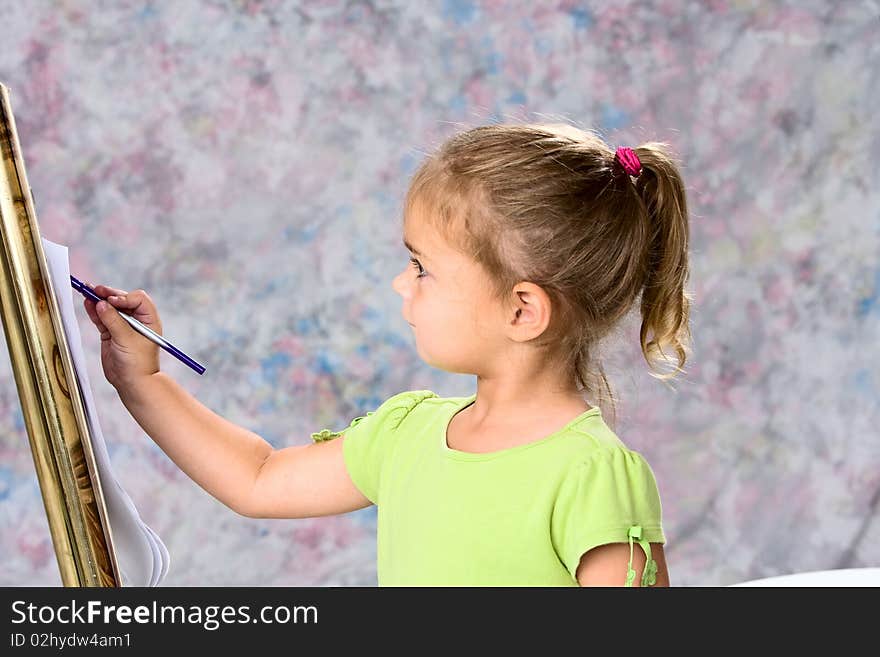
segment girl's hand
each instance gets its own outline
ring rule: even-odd
[[[101,342],[101,359],[104,373],[109,383],[118,390],[144,377],[159,372],[159,347],[130,327],[119,315],[119,308],[158,334],[162,334],[161,324],[156,306],[144,290],[137,290],[130,293],[102,285],[93,286],[89,284],[98,296],[105,297],[107,301],[98,303],[86,298],[84,304],[87,314],[100,332]]]

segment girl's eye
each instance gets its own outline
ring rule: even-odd
[[[417,278],[423,277],[426,273],[418,260],[414,258],[410,258],[410,261],[413,265],[418,273]]]

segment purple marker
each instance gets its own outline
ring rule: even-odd
[[[120,316],[136,331],[162,348],[175,357],[183,362],[194,370],[200,375],[204,373],[205,368],[172,345],[160,335],[129,315],[124,312],[119,311]],[[71,275],[70,276],[72,287],[79,292],[96,303],[105,299],[97,295],[94,290]]]

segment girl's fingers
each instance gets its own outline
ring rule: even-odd
[[[102,285],[93,286],[89,284],[98,296],[105,298],[112,295],[123,295],[128,294],[123,290]]]
[[[157,313],[154,302],[145,291],[139,289],[127,294],[108,296],[107,300],[115,307],[126,311],[140,321],[149,325],[157,325]]]
[[[158,314],[154,303],[147,293],[141,289],[130,292],[103,285],[94,286],[86,280],[87,285],[93,289],[97,295],[105,299],[114,307],[128,314],[161,333],[161,327],[158,320]],[[102,332],[108,330],[99,317],[96,307],[96,302],[86,299],[85,308],[90,318]]]
[[[130,293],[111,294],[106,298],[116,307],[130,309],[137,309],[144,312],[149,312],[150,309],[145,294],[138,291]]]

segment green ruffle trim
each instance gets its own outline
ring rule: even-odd
[[[343,434],[345,430],[341,431],[334,431],[327,429],[321,429],[323,430],[311,434],[311,437],[314,442],[322,442],[334,439]],[[347,429],[354,427],[358,423],[367,417],[374,414],[375,411],[366,412],[366,415],[354,418]]]
[[[311,433],[311,437],[314,442],[322,442],[330,440],[336,438],[342,434],[342,432],[335,432],[328,429],[324,429],[320,431],[312,434]]]

